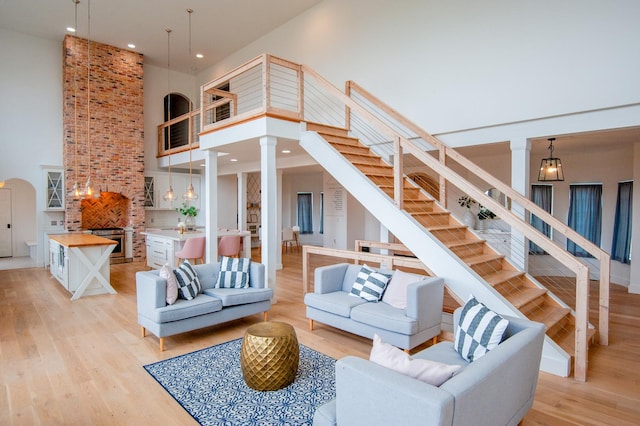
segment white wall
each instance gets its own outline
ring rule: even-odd
[[[309,65],[340,88],[345,80],[352,79],[431,132],[438,133],[640,102],[640,56],[631,40],[640,40],[640,27],[636,22],[640,12],[640,1],[620,0],[614,5],[596,0],[581,0],[522,2],[495,0],[489,2],[420,0],[326,0],[199,75],[201,82],[207,81],[264,52]]]

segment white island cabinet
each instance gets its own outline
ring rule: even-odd
[[[49,235],[49,257],[51,274],[69,291],[74,294],[70,300],[75,300],[84,295],[91,295],[107,293],[113,294],[117,293],[110,284],[110,255],[117,243],[113,240],[89,234],[63,234],[59,235]]]
[[[147,266],[156,269],[160,269],[164,264],[168,264],[170,268],[176,268],[176,259],[175,253],[182,249],[185,241],[190,238],[207,236],[204,232],[186,232],[182,234],[175,230],[159,230],[155,231],[142,232],[141,234],[146,236]],[[243,257],[251,257],[251,234],[249,231],[227,230],[218,230],[218,238],[227,235],[233,235],[242,237],[244,250]]]

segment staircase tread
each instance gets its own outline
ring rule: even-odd
[[[484,240],[476,239],[462,239],[464,240],[450,241],[442,242],[449,248],[458,247],[467,245],[471,245],[484,244],[485,242]]]
[[[518,290],[518,291],[504,296],[506,297],[515,307],[519,309],[528,303],[542,296],[547,293],[547,290],[545,289],[534,287],[529,287]]]
[[[452,225],[448,224],[446,225],[439,225],[425,226],[426,229],[430,231],[437,231],[456,230],[463,230],[469,228],[465,225],[461,225],[455,224]]]
[[[517,270],[505,270],[504,269],[494,272],[483,277],[487,282],[493,286],[495,286],[500,283],[507,281],[511,279],[519,277],[524,275],[524,272]]]
[[[537,310],[529,314],[528,316],[530,320],[540,322],[545,324],[547,331],[551,328],[561,320],[567,316],[571,311],[569,308],[548,306],[547,306],[544,307],[546,308]]]
[[[495,260],[500,260],[506,257],[502,254],[498,253],[482,253],[484,254],[475,255],[461,259],[468,265],[471,266]]]
[[[569,329],[563,330],[563,332],[554,334],[553,336],[550,336],[560,347],[573,357],[575,356],[575,328],[572,324]],[[590,346],[592,344],[597,331],[595,328],[589,328],[587,331],[587,340]]]

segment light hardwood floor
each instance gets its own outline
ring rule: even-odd
[[[21,269],[0,271],[0,375],[3,385],[0,389],[0,425],[83,425],[96,424],[141,425],[186,425],[196,423],[141,366],[240,337],[249,325],[261,321],[261,314],[206,329],[167,338],[165,352],[159,352],[158,339],[153,336],[141,337],[136,318],[135,272],[146,268],[140,263],[112,265],[112,284],[119,294],[84,297],[72,303],[68,293],[42,268]],[[584,383],[541,373],[534,407],[525,418],[524,425],[640,425],[640,296],[627,294],[624,288],[613,286],[610,343],[608,347],[593,346],[591,350],[588,381]],[[299,342],[336,358],[348,355],[368,357],[371,344],[368,340],[318,324],[313,332],[309,331],[302,301],[301,274],[301,256],[288,253],[284,258],[285,268],[278,272],[278,299],[271,311],[269,319],[287,322],[295,326]],[[327,263],[332,260],[319,258],[316,264]],[[596,308],[597,301],[592,300],[592,309]]]

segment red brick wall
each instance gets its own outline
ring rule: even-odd
[[[129,211],[124,213],[126,223],[134,226],[134,257],[140,260],[144,252],[144,241],[137,232],[144,229],[145,213],[143,205],[144,165],[143,80],[143,55],[133,52],[94,42],[90,43],[90,81],[87,83],[87,40],[66,35],[63,44],[63,99],[65,187],[67,196],[65,202],[65,215],[66,229],[73,231],[89,228],[90,223],[109,221],[106,217],[108,208],[92,210],[100,217],[83,218],[81,211],[81,200],[75,200],[69,195],[75,182],[84,187],[90,172],[93,189],[120,194],[129,199]],[[87,118],[90,113],[90,143],[87,142]],[[90,104],[87,112],[87,84],[90,92]],[[74,99],[75,88],[74,73],[77,84],[77,99]],[[99,200],[103,204],[110,200]]]

